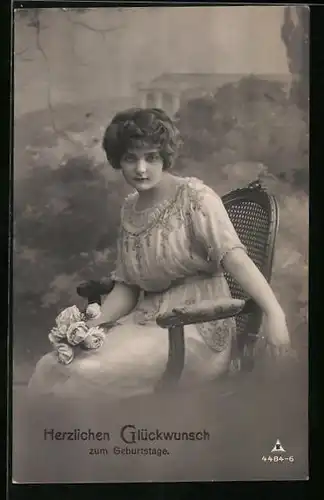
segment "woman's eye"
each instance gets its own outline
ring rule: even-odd
[[[148,156],[147,154],[146,161],[151,162],[149,163],[155,162],[159,160],[159,155],[157,154],[149,154]]]
[[[124,161],[128,163],[131,163],[136,161],[135,157],[133,155],[127,154],[128,155],[124,155],[123,160]]]

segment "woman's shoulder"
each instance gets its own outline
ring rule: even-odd
[[[189,191],[200,192],[204,191],[213,192],[216,194],[214,190],[207,184],[201,179],[197,177],[190,176],[188,177],[183,177],[182,180],[183,184],[186,186]]]
[[[195,177],[184,177],[183,180],[185,186],[187,195],[192,202],[202,203],[207,200],[215,199],[219,200],[219,196],[213,188],[205,183],[202,179]]]

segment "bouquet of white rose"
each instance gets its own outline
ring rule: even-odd
[[[76,306],[69,307],[60,312],[56,319],[56,326],[52,328],[48,337],[57,354],[59,362],[66,365],[72,362],[75,356],[75,349],[77,346],[85,349],[98,349],[103,345],[105,338],[105,334],[103,329],[99,327],[87,327],[86,320],[95,319],[99,317],[101,313],[101,307],[97,304],[90,304],[84,313],[79,310]]]

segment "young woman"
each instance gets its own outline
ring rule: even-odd
[[[176,306],[219,297],[229,297],[230,293],[224,274],[224,270],[230,273],[263,310],[267,340],[277,352],[290,344],[284,313],[266,280],[248,256],[236,233],[219,196],[199,179],[177,177],[170,172],[180,144],[179,132],[172,121],[161,109],[136,109],[117,114],[106,130],[102,146],[112,167],[120,170],[125,180],[135,191],[126,198],[122,209],[116,268],[113,277],[116,283],[112,292],[103,299],[101,316],[96,320],[89,321],[89,327],[110,322],[116,325],[107,331],[104,345],[96,351],[83,351],[68,365],[60,365],[54,352],[44,356],[38,363],[29,385],[30,393],[75,397],[101,396],[122,397],[150,392],[165,370],[168,354],[168,332],[158,327],[155,321],[156,317]],[[230,362],[232,340],[235,333],[235,320],[231,318],[185,327],[186,359],[180,384],[193,384],[216,378],[227,370]]]

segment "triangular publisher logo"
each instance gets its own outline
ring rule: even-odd
[[[270,451],[273,452],[284,452],[286,451],[283,447],[279,439],[277,439],[276,443],[272,450]]]

